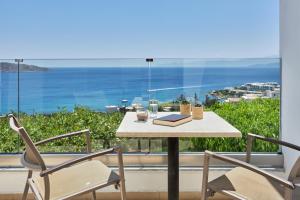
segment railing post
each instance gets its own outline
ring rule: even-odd
[[[148,63],[148,97],[149,99],[147,100],[150,100],[150,96],[151,84],[151,63],[155,60],[152,58],[146,58],[146,62]]]
[[[151,88],[151,63],[155,60],[152,58],[146,58],[146,62],[148,63],[148,97],[149,103],[151,98],[150,92]],[[151,151],[151,140],[149,137],[148,145],[149,149],[149,154]],[[140,146],[140,143],[139,144]],[[140,150],[141,152],[141,149]]]
[[[20,115],[20,63],[24,62],[23,61],[23,59],[15,59],[15,62],[17,62],[17,117],[19,121]],[[20,136],[18,136],[18,153],[20,149]]]
[[[23,59],[15,59],[15,62],[17,62],[17,116],[19,120],[20,108],[20,63],[24,62],[23,61]]]

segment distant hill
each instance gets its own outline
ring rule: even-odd
[[[0,62],[0,72],[17,72],[18,70],[18,65],[14,63],[2,62]],[[36,66],[34,65],[20,64],[20,72],[25,72],[46,71],[48,70],[48,68]]]

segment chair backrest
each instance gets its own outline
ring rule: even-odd
[[[10,126],[14,131],[18,133],[25,144],[25,150],[21,159],[21,163],[26,167],[30,169],[38,169],[45,170],[46,168],[45,164],[39,152],[29,136],[25,129],[21,125],[14,115],[10,114],[9,117],[9,122]]]

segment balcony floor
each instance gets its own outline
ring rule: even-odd
[[[133,168],[135,169],[125,169],[126,185],[128,200],[167,200],[167,172],[166,168],[158,169]],[[25,169],[0,169],[0,192],[0,200],[19,200],[22,194],[27,174]],[[202,169],[180,169],[180,180],[181,200],[200,200],[200,192],[202,176]],[[97,199],[114,200],[120,200],[120,194],[112,187],[108,187],[97,192]],[[210,174],[210,178],[218,176],[224,173],[227,170],[221,169],[215,169]],[[79,200],[88,200],[92,199],[90,194],[75,198]],[[217,200],[226,200],[223,196],[217,195],[212,199]],[[275,172],[283,176],[283,172]],[[33,199],[31,194],[29,199]]]

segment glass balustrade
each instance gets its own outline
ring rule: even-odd
[[[180,140],[180,151],[185,152],[198,152],[207,149],[218,151],[236,152],[245,151],[245,135],[249,132],[275,137],[279,137],[280,113],[280,58],[238,59],[162,59],[120,59],[61,59],[57,60],[49,59],[25,59],[19,64],[14,60],[0,60],[0,93],[1,97],[0,108],[1,115],[0,134],[1,140],[0,151],[4,153],[13,153],[22,151],[23,144],[9,128],[6,115],[13,112],[20,120],[35,141],[56,135],[88,128],[92,132],[93,150],[98,150],[121,144],[126,152],[166,152],[166,141],[162,139],[131,139],[117,138],[115,133],[125,113],[134,111],[137,106],[149,107],[149,100],[158,101],[158,111],[163,112],[178,112],[180,103],[185,99],[193,105],[197,103],[202,105],[206,111],[214,111],[241,131],[244,135],[243,139],[220,139],[189,138]],[[83,136],[59,141],[43,146],[41,152],[83,152],[85,143]],[[277,151],[278,147],[267,144],[259,143],[255,146],[255,151],[270,152]]]

